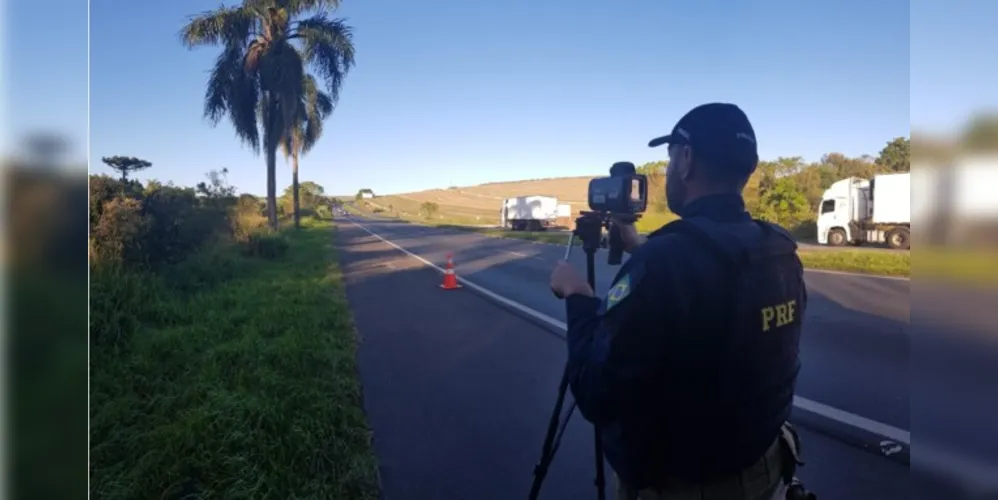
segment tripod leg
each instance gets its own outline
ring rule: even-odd
[[[601,431],[598,426],[594,426],[595,458],[596,475],[595,482],[597,489],[597,498],[600,500],[605,500],[605,473],[604,460]],[[593,291],[595,292],[595,248],[587,248],[586,257],[587,281]]]
[[[597,498],[600,500],[605,500],[605,474],[604,459],[601,438],[601,432],[598,427],[594,427],[596,472],[595,484],[597,488]]]

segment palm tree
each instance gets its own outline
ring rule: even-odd
[[[281,149],[286,161],[291,161],[293,174],[292,183],[293,213],[295,229],[300,228],[299,162],[300,155],[307,154],[316,143],[322,132],[322,121],[333,112],[334,103],[332,98],[319,90],[317,83],[311,75],[307,75],[304,81],[298,112],[298,120],[288,133],[281,140]]]
[[[301,122],[300,108],[309,68],[313,69],[323,83],[332,103],[336,101],[344,78],[354,62],[352,29],[339,19],[330,19],[325,11],[337,8],[340,0],[244,0],[240,6],[218,8],[192,17],[179,35],[187,48],[209,45],[223,46],[210,75],[205,95],[204,114],[215,125],[227,114],[239,138],[258,153],[262,142],[266,159],[268,216],[271,227],[277,230],[276,189],[276,156],[281,140]]]

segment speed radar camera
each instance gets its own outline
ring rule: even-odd
[[[588,191],[588,204],[591,210],[596,212],[620,214],[639,214],[645,211],[647,206],[647,176],[637,173],[634,164],[629,162],[617,162],[610,168],[610,176],[595,178],[590,181]]]

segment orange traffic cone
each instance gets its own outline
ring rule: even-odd
[[[447,254],[447,262],[444,273],[443,282],[439,287],[446,290],[458,289],[462,286],[458,284],[456,276],[454,272],[453,259],[452,254]]]

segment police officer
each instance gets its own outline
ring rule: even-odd
[[[630,258],[623,264],[604,300],[598,299],[581,274],[565,262],[558,265],[551,275],[551,287],[567,302],[570,387],[582,416],[601,428],[605,457],[616,473],[618,499],[766,500],[784,497],[799,461],[796,435],[788,424],[799,367],[798,348],[806,301],[802,267],[793,237],[777,226],[751,219],[740,193],[759,162],[755,134],[746,114],[734,104],[713,103],[697,107],[681,118],[670,135],[651,140],[650,147],[668,144],[669,162],[666,173],[666,193],[669,209],[682,217],[642,239],[633,224],[618,222]]]

